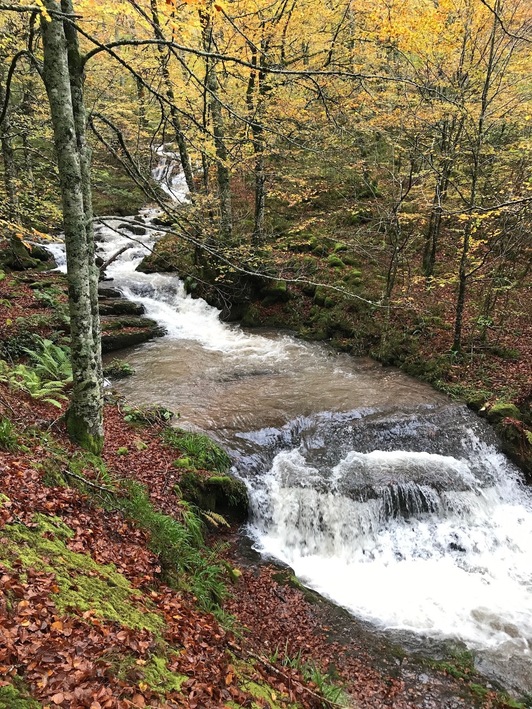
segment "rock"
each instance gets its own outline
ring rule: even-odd
[[[101,283],[98,287],[98,293],[101,298],[122,298],[123,296],[122,292],[119,289],[110,287],[102,286]]]
[[[128,222],[124,222],[119,225],[119,229],[124,229],[135,235],[142,236],[147,234],[147,228],[134,224]]]
[[[115,317],[104,317],[102,320],[102,352],[105,353],[118,350],[148,341],[156,337],[164,336],[167,332],[153,320],[141,317]]]
[[[260,295],[262,299],[262,304],[265,306],[272,305],[278,303],[286,303],[290,298],[290,294],[287,288],[287,285],[285,281],[276,281],[266,286],[260,290]]]
[[[486,413],[487,419],[492,423],[497,423],[501,421],[505,418],[510,418],[520,420],[521,418],[521,414],[518,408],[513,404],[506,402],[500,401],[497,402],[488,409]]]
[[[101,316],[116,315],[128,315],[139,316],[145,314],[145,307],[141,304],[135,303],[123,298],[113,297],[111,298],[101,298],[99,301],[99,310]]]
[[[201,509],[219,514],[232,521],[241,522],[247,520],[249,503],[246,486],[240,481],[228,475],[214,475],[205,477],[194,471],[187,471],[181,478],[179,486],[184,499],[196,505]]]
[[[344,262],[337,256],[335,255],[330,255],[327,260],[329,267],[334,268],[344,268],[345,266]]]

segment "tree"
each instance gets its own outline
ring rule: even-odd
[[[49,100],[60,181],[67,262],[67,272],[71,335],[71,356],[73,376],[73,389],[66,420],[70,436],[92,452],[99,453],[103,445],[103,407],[101,349],[97,293],[99,272],[95,264],[90,179],[90,154],[85,135],[85,110],[83,100],[82,63],[75,29],[69,20],[74,14],[71,0],[62,0],[60,5],[54,0],[45,0],[46,13],[42,13],[41,21],[43,48],[43,78]]]

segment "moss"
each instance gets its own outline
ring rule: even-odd
[[[344,268],[345,266],[344,262],[337,256],[335,255],[330,255],[327,260],[327,263],[329,267],[334,268]]]
[[[488,420],[492,423],[496,423],[505,418],[511,418],[520,420],[521,416],[519,409],[513,404],[507,402],[499,401],[489,408],[487,415]]]
[[[162,694],[173,691],[180,691],[182,685],[189,677],[175,673],[168,669],[167,664],[167,659],[163,657],[152,656],[147,664],[143,669],[144,681],[156,692]]]
[[[286,303],[290,298],[290,294],[288,290],[286,281],[276,281],[271,284],[261,289],[260,294],[263,306],[272,305],[278,303]]]
[[[313,253],[323,256],[327,254],[328,250],[328,247],[324,240],[317,237],[312,237],[310,243]]]
[[[241,688],[257,699],[261,701],[257,704],[253,702],[252,707],[262,707],[265,700],[268,704],[272,709],[288,709],[291,707],[295,709],[298,705],[289,702],[288,698],[283,697],[278,691],[274,691],[272,687],[249,680],[242,683]]]
[[[8,684],[8,685],[0,687],[0,709],[39,709],[42,705],[36,701],[28,697],[26,692],[22,689],[20,690],[12,684]]]
[[[180,481],[180,490],[183,498],[203,510],[215,512],[236,521],[242,521],[247,518],[248,510],[248,500],[247,489],[241,481],[226,475],[205,477],[194,471],[189,470],[182,477]]]
[[[97,564],[89,555],[72,552],[64,542],[75,534],[59,518],[35,514],[36,528],[15,524],[5,526],[3,533],[7,540],[0,554],[7,559],[20,559],[24,568],[35,568],[55,575],[58,591],[53,598],[59,611],[75,610],[78,614],[89,610],[100,617],[134,629],[146,629],[159,634],[165,622],[142,599],[142,595],[134,590],[127,579],[116,570],[114,566]]]
[[[70,409],[66,415],[66,424],[68,433],[71,439],[79,444],[83,448],[94,454],[99,454],[103,449],[104,441],[103,436],[97,436],[90,434],[87,430],[86,422],[81,417],[77,415]]]
[[[239,661],[234,663],[235,674],[239,679],[239,686],[243,690],[259,701],[250,703],[251,709],[259,709],[264,706],[268,706],[271,709],[296,709],[299,705],[292,702],[286,694],[283,694],[269,685],[255,680],[247,679],[251,676],[256,676],[256,671],[252,662],[247,663]],[[228,702],[226,706],[238,709],[242,706],[248,706],[248,704],[242,705],[237,702]]]
[[[134,368],[127,362],[123,360],[117,359],[113,359],[109,364],[105,366],[103,372],[104,376],[119,379],[131,376],[135,373]]]
[[[333,252],[334,253],[343,252],[347,251],[348,247],[344,242],[338,242],[334,245]]]

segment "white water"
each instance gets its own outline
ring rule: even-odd
[[[326,489],[316,484],[317,472],[297,449],[278,453],[265,480],[254,480],[255,536],[261,550],[289,564],[303,581],[360,617],[385,628],[409,630],[422,635],[460,639],[473,649],[495,648],[506,657],[518,652],[530,656],[532,637],[532,509],[530,501],[502,456],[485,445],[483,453],[491,478],[489,486],[467,461],[434,454],[399,451],[350,452],[331,469]],[[357,496],[357,482],[365,493]]]
[[[137,274],[136,266],[162,233],[150,227],[157,212],[147,209],[134,218],[107,218],[96,227],[100,254],[105,260],[126,244],[133,245],[106,270],[126,296],[145,305],[147,315],[166,327],[167,336],[128,356],[138,374],[122,387],[136,401],[158,401],[181,410],[190,424],[226,433],[225,441],[237,452],[246,449],[236,471],[248,484],[254,513],[248,529],[259,551],[289,564],[304,582],[352,612],[382,628],[403,630],[434,638],[454,638],[479,651],[495,651],[498,660],[532,661],[532,505],[530,491],[524,488],[514,467],[486,441],[483,427],[458,405],[442,416],[449,404],[439,395],[399,373],[331,354],[321,346],[304,344],[286,336],[251,335],[219,321],[219,312],[201,300],[189,298],[177,276]],[[175,173],[166,149],[157,175],[166,193],[179,203],[187,200],[184,179]],[[293,435],[282,427],[298,416],[311,416],[321,411],[352,412],[351,418],[314,418],[304,433]],[[426,401],[436,413],[433,421],[426,424],[428,413],[418,408]],[[134,235],[129,227],[147,226],[147,234]],[[370,420],[377,425],[366,445]],[[531,691],[531,678],[520,685]],[[253,458],[254,446],[262,456]]]

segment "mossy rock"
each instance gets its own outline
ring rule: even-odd
[[[33,245],[30,249],[25,246],[22,241],[17,240],[13,240],[8,247],[0,252],[0,264],[7,269],[13,271],[37,270],[38,271],[51,269],[56,266],[55,260],[51,254],[46,249],[39,245]]]
[[[286,241],[286,250],[295,253],[307,253],[312,251],[313,249],[310,239],[293,238]]]
[[[486,393],[482,392],[473,392],[468,395],[466,402],[467,407],[476,412],[479,412],[483,408],[486,403],[487,397]]]
[[[154,246],[153,252],[144,257],[136,270],[145,273],[168,272],[177,272],[185,274],[191,274],[196,270],[194,264],[194,250],[182,242],[184,241],[173,235],[168,235],[161,238]]]
[[[335,254],[339,252],[344,252],[348,250],[348,245],[343,242],[337,242],[334,246],[333,250],[333,254]]]
[[[145,307],[141,304],[121,298],[112,297],[114,298],[105,299],[101,298],[99,301],[99,311],[101,316],[118,316],[127,315],[138,316],[143,315],[145,311]]]
[[[328,253],[329,249],[328,245],[324,240],[314,236],[310,242],[312,248],[312,252],[318,255],[324,256]]]
[[[103,299],[116,298],[123,298],[123,293],[119,289],[108,286],[104,286],[101,284],[99,284],[98,289],[98,296]]]
[[[250,303],[245,309],[243,313],[240,321],[242,326],[251,328],[253,327],[257,327],[261,325],[261,314],[259,309],[256,304]]]
[[[127,362],[123,360],[118,359],[114,359],[106,365],[103,370],[104,377],[112,377],[115,379],[120,379],[128,377],[134,374],[135,372],[134,368]]]
[[[130,222],[124,222],[119,225],[119,229],[124,229],[135,235],[139,236],[143,236],[147,234],[148,230],[144,227],[139,225],[133,224]]]
[[[112,316],[102,319],[102,352],[105,353],[122,349],[134,345],[146,342],[156,337],[164,336],[167,332],[155,321],[147,318],[137,317],[120,317]]]
[[[337,256],[333,254],[332,254],[327,258],[327,263],[330,268],[343,268],[345,267],[345,263]]]
[[[261,289],[260,294],[263,306],[272,305],[278,303],[286,303],[290,298],[290,294],[287,287],[287,283],[284,281],[275,281],[275,282]]]
[[[354,266],[358,265],[359,261],[359,260],[354,254],[348,253],[343,253],[342,255],[342,259],[345,265],[348,266]]]
[[[487,410],[487,418],[492,423],[497,423],[501,421],[505,418],[510,418],[520,420],[521,418],[521,414],[518,408],[514,404],[507,402],[501,401],[497,402]]]
[[[323,306],[325,301],[327,297],[327,290],[322,287],[317,287],[315,290],[314,297],[313,299],[315,304],[319,306]]]
[[[204,476],[194,471],[187,471],[182,477],[179,485],[183,498],[187,501],[192,503],[201,509],[207,511],[215,512],[230,520],[241,522],[247,520],[249,503],[246,486],[240,481],[228,475],[220,475]]]

